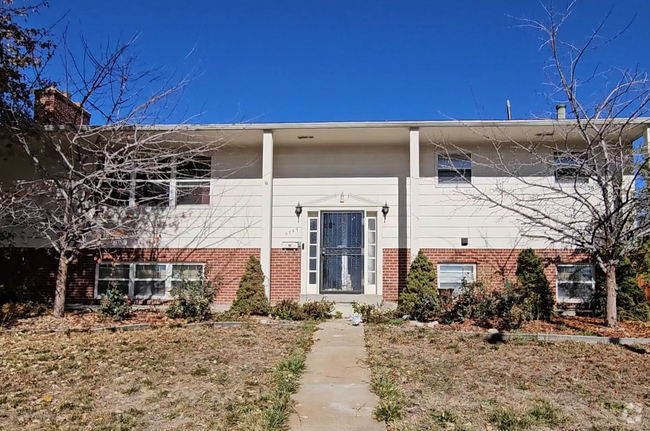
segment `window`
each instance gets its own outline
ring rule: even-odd
[[[465,278],[466,282],[471,282],[475,281],[476,268],[476,264],[440,264],[438,267],[438,289],[452,293],[457,295],[462,282]]]
[[[377,234],[376,213],[371,213],[367,218],[367,232],[368,238],[367,242],[368,252],[367,262],[368,270],[368,285],[376,285],[376,270],[377,272],[376,264],[377,260],[376,256],[377,250]]]
[[[594,270],[593,266],[584,264],[575,264],[571,265],[557,265],[557,303],[580,303],[589,302],[594,294],[595,288]]]
[[[100,157],[98,170],[104,169],[105,178],[101,178],[99,187],[100,193],[99,199],[107,205],[114,206],[127,206],[131,204],[132,180],[132,173],[124,168],[124,158],[117,158],[108,160],[104,157]]]
[[[309,213],[308,219],[309,227],[309,243],[308,241],[309,249],[309,257],[308,262],[309,266],[308,271],[308,284],[313,285],[317,284],[318,264],[318,224],[318,213]]]
[[[114,285],[120,288],[120,290],[126,294],[129,294],[130,264],[119,264],[100,264],[98,268],[97,287],[97,296],[105,295],[110,285]]]
[[[467,182],[471,182],[472,169],[471,166],[471,155],[459,154],[453,154],[445,155],[439,154],[437,170],[439,184],[455,184]]]
[[[169,197],[171,189],[171,169],[162,169],[157,167],[153,167],[150,172],[136,172],[135,199],[136,205],[151,206],[168,206],[170,201]],[[167,161],[162,161],[161,164],[170,163]]]
[[[196,263],[117,263],[115,264],[98,264],[97,275],[96,297],[100,297],[105,294],[109,286],[113,284],[118,286],[129,297],[137,299],[165,299],[170,297],[169,292],[175,287],[179,287],[183,281],[202,281],[204,273],[204,264]]]
[[[576,182],[583,183],[588,182],[589,178],[585,171],[584,167],[587,161],[587,157],[586,153],[570,152],[564,153],[554,153],[555,177],[557,183],[572,183]]]
[[[206,205],[210,203],[211,157],[198,157],[191,161],[188,161],[179,165],[176,175],[176,205]]]

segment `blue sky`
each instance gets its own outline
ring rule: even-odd
[[[105,1],[59,0],[29,22],[34,26],[48,26],[62,18],[54,31],[61,33],[66,24],[73,51],[79,48],[78,37],[83,34],[93,47],[140,33],[136,48],[141,65],[163,67],[166,72],[199,72],[188,87],[171,121],[182,121],[191,115],[196,123],[251,121],[264,122],[474,119],[505,118],[505,99],[511,99],[513,118],[529,118],[551,112],[555,105],[544,97],[543,71],[549,53],[540,49],[539,33],[522,27],[510,16],[542,18],[542,10],[537,0],[466,0],[462,1],[406,0],[337,0],[321,1],[277,0],[183,1],[119,0]],[[601,68],[647,66],[650,28],[644,24],[650,14],[650,3],[646,0],[583,0],[566,28],[566,39],[578,41],[615,5],[605,34],[613,34],[638,14],[631,27],[617,43],[599,51],[595,59]],[[55,59],[49,77],[61,79],[61,62]]]

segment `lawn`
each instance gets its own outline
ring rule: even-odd
[[[629,347],[565,342],[556,344],[521,340],[492,344],[486,341],[483,336],[470,336],[447,332],[396,329],[384,326],[370,326],[365,329],[369,363],[372,370],[372,388],[382,399],[376,411],[378,417],[387,421],[393,431],[418,430],[587,430],[648,430],[650,424],[650,347]]]
[[[216,430],[271,430],[283,428],[291,408],[290,394],[297,389],[297,380],[304,367],[304,353],[311,343],[313,326],[275,327],[248,324],[237,328],[222,328],[207,326],[98,333],[24,334],[0,334],[0,429],[121,430],[211,429]]]

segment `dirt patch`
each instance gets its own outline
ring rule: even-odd
[[[606,337],[625,338],[629,337],[636,338],[650,338],[650,323],[634,321],[624,322],[619,322],[618,328],[612,329],[603,326],[603,320],[598,318],[577,316],[560,316],[555,318],[551,322],[539,321],[526,322],[520,329],[513,331],[505,331],[503,332],[522,333],[547,333],[573,335],[601,336]],[[487,332],[488,329],[496,326],[492,322],[486,321],[480,321],[468,320],[462,323],[442,324],[436,326],[436,330],[441,330],[475,332]]]
[[[482,337],[421,330],[396,330],[382,326],[366,328],[366,339],[373,376],[373,387],[384,396],[379,413],[387,419],[392,430],[559,430],[643,430],[650,429],[650,348],[578,343],[547,343],[517,339],[504,343],[491,344]]]
[[[0,334],[0,419],[0,429],[133,430],[201,429],[230,430],[267,429],[266,407],[273,408],[274,394],[278,381],[274,367],[286,358],[305,346],[305,328],[245,325],[239,328],[197,327],[189,328],[167,328],[130,332],[54,334]],[[282,419],[272,418],[277,426]]]

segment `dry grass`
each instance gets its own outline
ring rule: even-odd
[[[286,419],[287,409],[291,407],[288,393],[297,389],[296,381],[304,365],[304,353],[311,341],[312,327],[270,327],[246,325],[240,328],[195,327],[191,328],[166,328],[130,332],[54,334],[0,334],[0,429],[132,430],[205,429],[221,430],[282,429]]]
[[[393,430],[586,430],[594,431],[613,430],[650,430],[650,347],[628,348],[612,345],[592,345],[580,343],[542,343],[535,341],[516,340],[505,343],[489,344],[483,337],[419,330],[397,330],[387,327],[378,326],[366,328],[366,340],[373,377],[373,388],[382,399],[376,414],[387,421]]]

